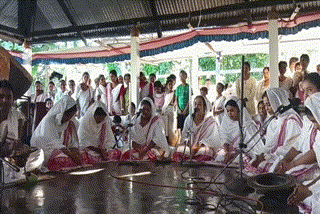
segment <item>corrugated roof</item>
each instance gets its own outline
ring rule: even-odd
[[[38,43],[55,40],[68,39],[78,39],[81,37],[112,36],[116,35],[119,36],[130,35],[130,31],[136,24],[140,23],[141,27],[141,33],[158,32],[159,37],[162,31],[188,29],[188,22],[193,27],[201,27],[233,25],[245,22],[255,22],[267,19],[268,12],[272,6],[276,5],[281,18],[288,18],[292,13],[298,4],[302,7],[298,15],[303,15],[307,13],[318,12],[320,8],[320,1],[303,0],[280,0],[276,1],[272,0],[121,0],[110,0],[106,1],[98,0],[37,0],[36,9],[31,7],[26,8],[25,2],[30,2],[30,4],[36,0],[0,0],[0,32],[6,36],[10,36],[21,41],[26,39],[34,43]],[[20,24],[18,20],[19,12],[22,18]],[[34,17],[29,17],[33,14],[32,11],[36,11]]]

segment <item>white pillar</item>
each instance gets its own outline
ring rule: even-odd
[[[27,41],[26,40],[23,44],[23,65],[27,71],[31,74],[32,74],[32,48],[29,42]]]
[[[140,64],[139,45],[139,34],[140,34],[139,30],[135,27],[132,31],[131,40],[131,81],[130,88],[131,96],[130,94],[131,99],[131,103],[132,102],[138,107],[139,92],[138,89],[139,82]]]
[[[26,40],[23,44],[23,52],[22,56],[23,58],[23,62],[22,66],[28,71],[31,76],[32,76],[32,48],[29,42],[27,41]],[[24,95],[27,96],[31,96],[32,91],[32,83],[30,87],[28,90]]]
[[[190,85],[192,88],[193,95],[199,95],[199,83],[198,79],[199,69],[199,60],[198,56],[194,56],[192,59],[192,66],[190,70]],[[190,101],[193,99],[189,99]],[[191,97],[191,92],[190,95]]]
[[[279,87],[279,81],[278,62],[279,45],[278,32],[278,18],[277,11],[273,7],[269,14],[269,46],[270,66],[270,87]]]

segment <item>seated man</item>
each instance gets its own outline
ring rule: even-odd
[[[263,100],[267,111],[270,116],[276,115],[277,110],[280,114],[275,119],[271,121],[266,130],[266,141],[264,145],[261,144],[259,149],[257,158],[252,163],[252,167],[258,167],[258,173],[269,172],[271,168],[275,161],[280,159],[287,153],[298,138],[300,136],[302,127],[302,120],[298,114],[291,108],[288,96],[284,89],[277,88],[273,88],[266,91],[263,96]],[[284,108],[280,111],[279,110],[280,108]]]
[[[216,144],[215,138],[217,135],[218,125],[214,118],[209,113],[211,107],[209,103],[203,96],[197,96],[194,100],[194,113],[188,116],[185,121],[181,139],[181,145],[179,145],[176,152],[173,157],[174,161],[179,161],[189,159],[191,155],[195,160],[199,161],[203,161],[212,160],[214,153],[214,149],[218,148]],[[188,141],[191,139],[191,143]]]
[[[36,168],[30,168],[27,164],[31,160],[26,157],[22,158],[21,155],[31,153],[31,149],[20,141],[21,137],[20,130],[22,122],[22,116],[13,106],[13,91],[9,82],[5,80],[1,80],[0,83],[0,140],[3,147],[0,154],[2,158],[9,157],[12,164],[21,167],[27,166],[25,167],[30,171]],[[20,170],[20,172],[15,176],[19,179],[24,178],[23,171],[24,170]],[[41,152],[37,153],[34,153],[32,157],[36,159],[39,158]],[[9,170],[9,168],[5,166],[4,168]],[[5,174],[5,181],[6,179],[6,173]]]
[[[73,167],[77,166],[82,164],[80,155],[79,150],[75,147],[78,147],[78,142],[77,129],[73,119],[77,111],[76,103],[75,100],[68,95],[64,95],[50,110],[40,123],[34,132],[31,139],[31,146],[35,146],[44,150],[45,158],[45,163],[49,170],[56,171],[64,168]]]
[[[115,145],[115,138],[111,128],[111,120],[107,113],[107,108],[105,104],[99,101],[95,101],[89,108],[83,117],[81,118],[78,133],[81,151],[82,159],[84,163],[91,164],[97,163],[102,161],[113,160],[118,160],[122,153],[118,150],[112,150],[113,145]]]
[[[170,152],[164,130],[164,125],[160,117],[156,115],[156,109],[153,102],[150,98],[144,98],[141,102],[139,108],[142,112],[140,116],[137,117],[135,125],[132,128],[131,134],[133,150],[131,152],[130,150],[123,154],[122,160],[128,160],[132,159],[135,160],[155,160],[160,159],[164,157],[168,157]]]

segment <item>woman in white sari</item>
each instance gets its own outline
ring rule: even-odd
[[[278,88],[273,88],[267,90],[263,96],[263,100],[265,104],[266,109],[269,115],[277,117],[271,121],[266,130],[266,140],[264,145],[260,144],[260,148],[256,160],[252,164],[253,167],[258,167],[258,173],[268,172],[276,166],[271,167],[275,161],[284,156],[290,149],[300,136],[302,127],[302,120],[300,117],[291,107],[288,94],[284,89]],[[279,115],[275,115],[278,110]],[[283,108],[283,110],[279,111],[280,108]]]
[[[176,127],[175,122],[176,122],[174,114],[175,114],[175,105],[174,107],[175,101],[175,94],[173,90],[173,83],[174,83],[172,79],[168,79],[165,88],[165,99],[164,104],[162,108],[162,111],[164,115],[165,121],[164,119],[164,123],[166,127],[167,132],[166,132],[168,136],[169,144],[174,146],[176,144],[177,138],[176,134],[175,133],[174,127]]]
[[[106,105],[108,104],[107,100],[107,96],[106,91],[107,93],[106,87],[107,85],[106,80],[104,76],[105,75],[101,75],[98,77],[99,81],[99,86],[96,88],[94,98],[95,96],[95,101],[100,101],[104,104]]]
[[[49,170],[56,171],[66,167],[74,167],[82,164],[79,151],[76,147],[78,147],[78,140],[76,126],[73,120],[75,114],[77,110],[76,106],[76,102],[68,95],[64,95],[50,110],[47,114],[43,119],[34,132],[31,139],[31,146],[40,148],[44,150],[45,158],[45,162]]]
[[[181,143],[174,155],[173,160],[179,162],[179,161],[189,159],[191,154],[195,160],[200,161],[207,161],[213,159],[214,151],[220,146],[216,144],[216,137],[218,134],[218,124],[213,117],[214,116],[209,115],[210,105],[203,96],[197,96],[194,100],[194,108],[195,112],[187,117],[184,124],[184,128],[182,132]],[[192,141],[190,144],[189,140],[190,136]]]
[[[320,213],[320,181],[318,181],[309,187],[305,185],[311,182],[306,182],[302,185],[298,185],[295,190],[293,194],[288,198],[288,204],[298,205],[302,209],[303,213],[311,213],[316,214]],[[308,98],[305,102],[306,107],[310,110],[311,114],[310,113],[308,117],[319,132],[320,128],[320,115],[319,111],[320,105],[320,93],[315,93]],[[319,141],[316,141],[313,147],[315,153],[316,159],[318,166],[320,166],[320,146]]]
[[[106,105],[99,101],[97,101],[91,105],[85,115],[81,119],[78,131],[78,133],[82,157],[84,163],[92,164],[97,163],[103,161],[111,160],[115,160],[119,159],[121,155],[121,151],[115,151],[111,150],[112,146],[115,145],[115,138],[111,129],[111,120],[108,115]],[[109,152],[106,151],[109,150]]]
[[[88,73],[86,72],[84,72],[82,80],[84,81],[76,87],[76,98],[78,105],[79,117],[82,117],[85,113],[89,107],[92,102],[93,98],[93,90],[91,86],[90,85],[90,77]]]
[[[108,106],[107,104],[108,110],[110,115],[120,115],[124,114],[125,110],[125,108],[124,104],[125,104],[124,100],[125,90],[123,84],[121,84],[118,82],[117,73],[115,70],[111,70],[110,73],[111,83],[108,83],[107,86],[107,96]]]
[[[225,108],[224,110],[224,105],[226,100],[225,96],[222,95],[222,93],[224,90],[224,86],[223,84],[219,82],[216,87],[217,95],[213,104],[213,114],[215,118],[219,125],[221,124],[222,120],[224,113],[223,115]]]
[[[304,180],[310,178],[312,178],[314,174],[318,169],[317,164],[309,164],[315,156],[313,149],[314,143],[319,141],[320,136],[319,132],[314,124],[310,120],[306,115],[303,118],[303,126],[301,134],[299,138],[289,151],[279,163],[276,169],[277,172],[282,173],[286,172],[297,177],[300,180]],[[320,77],[318,73],[309,73],[306,77],[302,84],[303,91],[305,96],[305,100],[310,96],[320,91]],[[305,114],[306,113],[312,114],[307,106]]]
[[[136,119],[136,123],[132,128],[131,136],[133,149],[126,152],[122,155],[122,160],[130,160],[130,158],[134,160],[155,160],[160,159],[164,157],[168,157],[170,152],[169,148],[164,131],[164,126],[163,122],[160,117],[156,115],[156,109],[153,102],[150,98],[144,98],[141,102],[139,108],[142,112],[140,116]]]
[[[239,149],[239,144],[241,140],[240,125],[240,116],[241,102],[237,97],[232,97],[226,102],[225,106],[226,112],[223,117],[219,132],[220,136],[220,142],[221,148],[217,154],[215,160],[218,162],[223,162],[227,163],[233,158],[234,158],[236,154],[236,150]],[[247,157],[251,158],[255,153],[256,148],[255,145],[259,140],[259,135],[250,142],[248,142],[251,137],[259,130],[256,124],[253,120],[246,108],[244,106],[243,111],[243,132],[244,142],[247,146],[246,151],[251,150]]]

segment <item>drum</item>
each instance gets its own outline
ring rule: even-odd
[[[32,77],[26,69],[13,57],[7,52],[4,48],[0,47],[0,80],[8,80],[13,90],[14,99],[17,99],[21,97],[30,87],[32,83]]]
[[[291,189],[296,185],[296,182],[294,177],[290,175],[273,173],[266,173],[268,174],[263,174],[252,177],[248,179],[248,185],[256,190],[257,193],[264,194],[270,192],[286,190]]]
[[[256,190],[256,194],[265,194],[261,198],[260,196],[259,201],[263,203],[264,209],[262,210],[272,213],[299,213],[298,210],[299,210],[297,206],[289,205],[287,204],[287,200],[294,190],[294,188],[296,185],[296,181],[294,177],[290,175],[273,173],[266,173],[268,174],[263,174],[252,177],[248,179],[248,185]],[[258,205],[257,209],[262,209]]]

